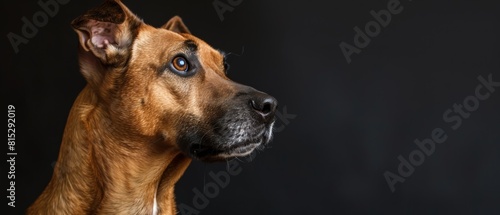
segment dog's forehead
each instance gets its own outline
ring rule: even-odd
[[[148,31],[141,31],[136,40],[136,43],[141,46],[149,46],[154,49],[163,48],[167,51],[176,50],[181,48],[185,48],[189,49],[198,54],[217,62],[221,62],[224,58],[222,53],[213,48],[208,44],[204,41],[195,36],[190,34],[178,33],[164,29],[160,28],[150,28],[152,27],[147,25]]]
[[[143,24],[142,27],[144,30],[140,31],[135,39],[135,43],[141,46],[147,47],[149,46],[157,48],[160,48],[164,46],[176,46],[180,44],[186,40],[184,36],[168,30],[164,29],[158,29],[148,25]]]
[[[196,46],[196,48],[199,54],[204,56],[205,57],[211,58],[211,60],[213,60],[217,62],[222,62],[223,58],[224,58],[223,54],[219,51],[218,51],[204,41],[191,34],[181,34],[186,40],[186,45],[189,46]]]

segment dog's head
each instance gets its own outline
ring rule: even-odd
[[[98,106],[106,111],[112,124],[123,129],[121,134],[157,140],[147,144],[159,145],[155,148],[176,147],[188,156],[202,160],[217,160],[246,155],[270,141],[277,102],[273,97],[249,87],[231,81],[226,75],[227,65],[225,55],[191,34],[179,17],[174,17],[159,29],[146,24],[132,13],[119,1],[108,0],[98,7],[73,20],[72,25],[78,34],[81,46],[79,56],[81,71],[92,90],[98,97]]]

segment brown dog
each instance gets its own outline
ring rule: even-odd
[[[28,210],[29,214],[175,214],[174,186],[188,166],[192,158],[207,161],[223,160],[239,156],[244,156],[270,141],[277,102],[273,97],[246,86],[230,81],[225,74],[227,66],[223,55],[201,40],[191,35],[179,17],[174,17],[161,28],[155,28],[144,23],[127,9],[121,2],[109,0],[100,6],[89,11],[73,21],[72,25],[78,34],[81,45],[79,55],[81,71],[88,83],[76,100],[69,115],[58,159],[51,181],[38,199]]]

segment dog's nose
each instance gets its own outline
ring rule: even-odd
[[[260,93],[256,93],[251,97],[250,102],[250,104],[251,108],[261,115],[266,122],[273,120],[275,112],[277,105],[277,100],[273,97],[263,93],[258,92]]]

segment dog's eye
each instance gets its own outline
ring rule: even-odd
[[[179,72],[185,73],[186,72],[189,70],[189,66],[188,62],[185,58],[181,56],[178,56],[174,58],[171,63],[173,68]]]

